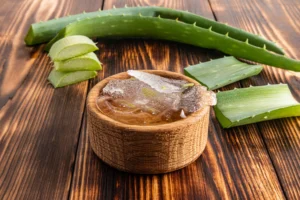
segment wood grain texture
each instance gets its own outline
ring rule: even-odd
[[[0,199],[67,199],[74,166],[74,162],[87,91],[87,82],[56,90],[46,81],[51,68],[50,59],[41,51],[42,47],[24,47],[23,42],[23,36],[30,24],[38,20],[64,15],[69,12],[78,12],[84,8],[88,9],[92,7],[77,2],[67,1],[50,1],[2,1],[0,10],[2,23],[0,30],[1,36],[0,65],[0,94],[2,107],[0,111]],[[101,6],[101,2],[97,1],[95,5]]]
[[[300,3],[296,0],[285,1],[281,0],[269,1],[265,0],[259,1],[243,0],[245,1],[235,0],[228,1],[222,0],[210,0],[215,16],[219,19],[230,24],[244,29],[250,31],[258,33],[272,40],[277,41],[279,45],[283,46],[286,50],[287,56],[300,60],[300,55],[299,51],[300,45],[300,25],[299,21],[300,13]],[[258,123],[257,128],[263,138],[273,163],[285,194],[288,199],[300,199],[300,159],[299,155],[300,151],[300,117],[289,118]],[[284,83],[288,84],[295,98],[300,102],[300,73],[292,72],[265,66],[263,72],[259,75],[248,80],[242,81],[242,86],[247,87],[250,85],[265,85],[269,83],[273,84]]]
[[[223,130],[217,122],[213,113],[211,113],[211,121],[209,129],[209,139],[206,149],[198,160],[185,168],[172,173],[161,175],[137,175],[124,173],[107,166],[95,156],[90,147],[87,136],[86,130],[82,130],[79,146],[70,196],[71,199],[217,199],[221,198],[228,199],[284,199],[284,195],[262,138],[258,129],[255,125],[251,125],[227,130]],[[190,65],[223,55],[214,51],[175,43],[150,40],[99,40],[100,59],[104,64],[104,72],[98,76],[98,80],[116,73],[130,69],[161,69],[182,72],[184,66]],[[213,18],[208,2],[203,1],[118,1],[106,0],[104,6],[105,10],[114,6],[118,7],[126,5],[156,5],[192,11],[207,17]],[[223,89],[233,89],[241,84],[233,84]],[[91,87],[98,81],[91,81],[89,86]]]

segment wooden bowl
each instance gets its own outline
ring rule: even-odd
[[[150,126],[134,125],[125,124],[114,120],[103,114],[97,109],[96,100],[102,89],[111,79],[126,79],[130,76],[125,72],[108,77],[96,84],[89,93],[87,101],[87,111],[88,115],[87,122],[87,128],[91,145],[93,150],[99,158],[109,165],[122,171],[144,174],[153,174],[170,172],[184,167],[196,160],[201,154],[206,146],[208,134],[209,112],[210,107],[208,106],[188,116],[187,118],[166,124]],[[183,79],[198,85],[199,83],[181,74],[167,71],[155,70],[143,70],[146,72],[151,73],[165,77],[176,79]]]

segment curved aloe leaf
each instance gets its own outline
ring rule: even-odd
[[[273,119],[296,116],[300,116],[300,104],[295,100],[286,84],[278,84],[274,85],[260,86],[238,89],[227,91],[217,93],[217,104],[214,108],[217,118],[221,124],[223,128],[228,128],[236,126],[259,122]]]
[[[32,45],[47,42],[51,40],[59,31],[69,24],[78,20],[81,20],[98,16],[123,15],[140,15],[152,17],[159,17],[176,20],[177,19],[185,23],[191,24],[196,23],[200,27],[208,29],[210,27],[214,27],[214,31],[218,33],[223,35],[230,34],[230,37],[237,39],[235,40],[245,41],[248,39],[252,45],[259,47],[263,47],[265,45],[267,50],[269,50],[279,54],[284,54],[283,50],[274,43],[259,36],[234,27],[211,20],[204,17],[187,12],[188,11],[174,10],[169,8],[157,7],[132,7],[130,8],[121,8],[109,10],[92,12],[88,13],[83,13],[71,16],[64,17],[43,22],[36,23],[31,25],[25,38],[25,43],[28,45]]]
[[[251,65],[242,62],[233,57],[225,57],[223,58],[217,59],[187,67],[184,70],[185,74],[196,80],[207,87],[209,90],[213,90],[246,78],[259,74],[263,68],[262,66],[258,65]]]
[[[252,46],[247,39],[245,42],[234,39],[227,35],[223,35],[214,31],[214,26],[207,29],[197,26],[197,24],[188,24],[175,20],[165,19],[157,17],[133,16],[122,16],[108,16],[96,17],[72,23],[65,27],[47,46],[49,48],[57,40],[63,37],[74,35],[84,35],[90,37],[121,37],[125,38],[136,37],[142,37],[160,39],[175,41],[202,47],[207,48],[213,48],[234,56],[282,68],[296,71],[300,71],[300,61],[294,60],[278,54],[266,50],[266,46],[262,47]]]
[[[101,64],[98,59],[95,53],[92,52],[87,54],[62,61],[58,61],[54,62],[54,64],[55,70],[64,72],[79,71],[91,71],[100,70],[102,69]]]
[[[96,50],[98,50],[98,48],[92,40],[85,36],[79,35],[71,35],[73,36],[66,37],[59,40],[54,43],[51,48],[49,52],[49,55],[53,61],[60,61],[68,59],[92,52]]]
[[[49,75],[48,79],[50,82],[54,87],[55,88],[61,87],[76,83],[93,78],[97,75],[97,72],[95,71],[85,71],[67,72],[60,72],[53,69]]]

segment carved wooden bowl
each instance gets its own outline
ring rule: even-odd
[[[146,126],[138,125],[129,125],[116,121],[101,113],[97,108],[96,101],[103,87],[112,79],[126,79],[130,76],[125,72],[108,77],[96,84],[89,93],[87,101],[87,111],[88,115],[87,122],[87,126],[90,142],[93,150],[99,158],[109,165],[122,171],[144,174],[153,174],[170,172],[184,167],[195,161],[201,154],[206,146],[208,134],[209,112],[210,107],[208,106],[188,116],[187,118],[170,123],[159,125]],[[145,70],[145,72],[151,73],[169,78],[186,80],[199,85],[199,83],[181,74],[167,71],[155,70]]]

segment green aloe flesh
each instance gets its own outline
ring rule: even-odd
[[[62,87],[80,82],[93,78],[97,75],[97,72],[95,71],[84,71],[66,72],[60,72],[53,69],[50,73],[48,79],[53,86],[55,88]]]
[[[217,93],[217,104],[214,108],[217,118],[221,124],[223,128],[228,128],[236,126],[259,122],[269,120],[288,117],[296,116],[300,116],[300,104],[295,100],[286,84],[279,84],[275,85],[260,86],[238,89],[227,91]]]
[[[79,35],[71,35],[73,36],[66,37],[59,40],[54,43],[51,48],[49,52],[49,55],[53,61],[60,61],[68,59],[82,55],[98,50],[98,48],[92,40],[85,36]]]
[[[258,65],[251,65],[242,62],[231,56],[230,57],[226,57],[209,61],[195,65],[184,68],[185,75],[186,75],[196,80],[207,87],[209,90],[213,90],[246,78],[259,74],[263,68],[262,66]]]
[[[78,20],[82,20],[88,18],[92,18],[97,16],[101,16],[122,15],[141,15],[151,17],[156,17],[160,16],[162,18],[172,19],[173,20],[178,19],[178,20],[188,24],[197,24],[197,26],[207,29],[213,26],[214,32],[218,33],[223,35],[228,34],[233,38],[240,41],[245,41],[248,39],[250,44],[259,47],[266,47],[266,49],[274,52],[280,54],[284,54],[283,50],[279,47],[273,42],[265,39],[259,36],[234,27],[208,19],[204,17],[190,13],[186,11],[176,10],[160,7],[132,7],[130,8],[121,8],[109,10],[92,12],[88,13],[83,13],[71,16],[63,17],[62,18],[49,20],[50,21],[36,23],[31,25],[25,38],[25,43],[28,45],[32,45],[47,42],[51,40],[59,31],[69,24]]]
[[[174,41],[189,44],[206,48],[216,49],[233,56],[285,69],[296,71],[300,71],[300,61],[294,60],[278,54],[268,51],[265,47],[258,47],[250,44],[248,40],[243,42],[235,39],[227,35],[220,34],[214,31],[214,27],[208,28],[208,29],[199,27],[195,24],[187,24],[179,21],[167,19],[141,16],[122,16],[108,16],[96,17],[75,22],[68,25],[63,29],[59,33],[47,46],[48,49],[56,41],[61,38],[72,35],[84,35],[90,37],[121,37],[126,38],[137,37],[161,39]]]
[[[95,53],[92,52],[87,54],[62,61],[55,61],[54,64],[55,70],[64,72],[79,71],[93,71],[100,70],[102,69],[101,64],[98,59]]]

